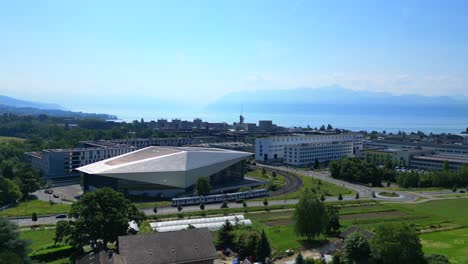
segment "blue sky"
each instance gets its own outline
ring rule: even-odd
[[[384,91],[396,94],[409,93],[429,95],[468,95],[468,1],[274,1],[30,1],[3,1],[0,6],[0,94],[35,100],[58,103],[70,108],[83,110],[101,105],[115,105],[124,102],[128,107],[142,102],[168,104],[172,102],[206,104],[230,92],[261,89],[286,89],[336,85],[358,90]]]

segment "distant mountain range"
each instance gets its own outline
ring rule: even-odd
[[[443,116],[468,116],[468,97],[427,96],[413,95],[393,95],[388,93],[361,91],[352,90],[337,86],[329,86],[331,87],[311,88],[301,88],[286,90],[263,90],[231,93],[226,95],[207,107],[206,111],[216,111],[238,113],[242,104],[244,110],[253,113],[288,114],[328,114],[353,115],[358,114],[381,115],[421,115],[428,116],[432,115]]]
[[[0,104],[3,105],[14,107],[22,108],[26,107],[27,108],[48,109],[61,110],[67,110],[61,106],[57,104],[52,104],[39,102],[35,102],[23,100],[18,99],[6,96],[0,95]]]
[[[36,115],[45,114],[51,116],[63,117],[78,118],[89,118],[106,120],[117,119],[115,115],[102,114],[77,112],[69,111],[57,104],[52,104],[22,100],[6,96],[0,95],[0,114],[5,113],[11,113],[19,115]]]

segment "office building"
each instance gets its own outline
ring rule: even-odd
[[[296,166],[308,166],[314,164],[315,160],[317,160],[321,163],[326,162],[333,160],[338,160],[347,157],[354,157],[353,148],[354,144],[351,142],[331,142],[329,143],[315,143],[292,145],[285,146],[284,160],[283,161],[284,163]]]
[[[288,136],[281,136],[258,138],[255,141],[255,159],[260,162],[277,161],[283,161],[285,153],[285,147],[295,145],[307,144],[330,143],[338,142],[339,143],[352,143],[353,155],[355,155],[357,151],[362,149],[363,143],[363,136],[358,133],[345,133],[341,134],[300,134]]]

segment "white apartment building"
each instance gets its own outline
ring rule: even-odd
[[[284,158],[285,152],[285,147],[293,145],[327,143],[337,142],[344,143],[349,142],[353,144],[353,156],[357,150],[362,150],[363,146],[363,138],[362,134],[356,133],[344,133],[342,134],[329,134],[325,135],[321,134],[307,135],[302,134],[287,136],[268,137],[262,138],[257,138],[255,142],[255,159],[260,162],[273,161],[277,160],[281,162]]]
[[[354,144],[351,142],[332,142],[330,143],[314,143],[308,144],[290,145],[285,147],[284,159],[283,162],[287,164],[298,166],[310,165],[314,163],[316,159],[321,163],[326,162],[333,160],[338,160],[347,157],[354,157],[353,148]]]

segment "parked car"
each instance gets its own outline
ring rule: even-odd
[[[47,189],[43,191],[47,194],[52,194],[53,192],[53,190],[49,189]]]
[[[57,214],[56,219],[60,219],[67,218],[67,215],[65,214],[61,214],[59,215],[58,216]]]
[[[54,199],[55,198],[59,198],[59,195],[57,194],[53,194]]]

